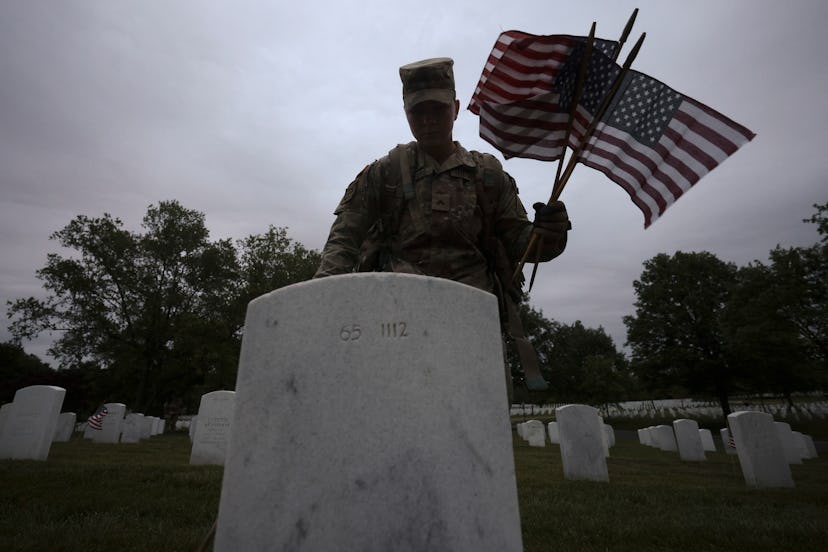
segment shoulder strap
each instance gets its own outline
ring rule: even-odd
[[[493,221],[499,190],[496,182],[503,179],[503,171],[498,161],[491,155],[473,151],[477,171],[475,182],[478,203],[483,213],[483,240],[484,252],[497,278],[495,285],[500,288],[497,293],[505,329],[514,341],[528,390],[545,390],[549,387],[541,373],[536,351],[527,337],[521,320],[515,295],[519,295],[521,289],[512,285],[511,276],[514,267],[510,266],[507,274],[501,277],[497,277],[497,267],[498,259],[490,257],[495,254],[503,256],[500,262],[507,261],[502,245],[493,233]],[[499,281],[506,277],[509,281]]]
[[[399,144],[389,152],[388,177],[380,192],[381,220],[383,236],[387,238],[396,234],[399,227],[402,211],[408,201],[414,197],[413,180],[410,160],[411,150],[409,144]]]

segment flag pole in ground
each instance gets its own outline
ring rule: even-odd
[[[567,166],[560,180],[555,185],[547,206],[557,201],[574,169],[582,152],[615,96],[621,85],[641,47],[647,33],[643,33],[627,57],[620,71],[616,77],[609,91],[605,96],[601,105],[586,131],[580,143],[570,156]],[[538,238],[537,234],[533,233],[529,243],[522,257],[514,274],[514,278],[517,278],[523,267]]]
[[[586,77],[588,64],[593,48],[596,26],[596,22],[593,22],[584,49],[584,51],[576,81],[565,134],[563,142],[565,151],[565,145],[568,143],[577,109],[581,96],[584,82]],[[540,261],[540,256],[543,245],[543,236],[540,236],[535,252],[534,266],[531,275],[528,289],[531,291]],[[563,152],[558,161],[553,189],[556,187],[561,177],[565,156]],[[518,269],[519,272],[525,262],[523,259]],[[513,275],[513,278],[517,278],[518,272]]]

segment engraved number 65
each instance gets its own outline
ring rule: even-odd
[[[340,331],[340,339],[343,341],[354,341],[359,339],[361,335],[361,327],[357,324],[343,326]]]

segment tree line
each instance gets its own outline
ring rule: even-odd
[[[130,232],[118,218],[78,216],[50,237],[73,254],[49,253],[45,266],[36,272],[46,292],[46,299],[22,298],[7,304],[13,342],[0,345],[0,402],[10,401],[16,388],[40,382],[67,387],[66,409],[91,413],[101,402],[125,402],[134,410],[154,414],[195,410],[203,392],[234,388],[247,302],[265,293],[313,277],[320,255],[288,237],[286,228],[273,227],[240,240],[210,240],[203,213],[185,208],[173,200],[149,206],[140,232]],[[603,330],[548,319],[525,298],[519,309],[527,332],[537,351],[550,391],[526,392],[515,355],[507,348],[518,401],[600,404],[655,397],[693,396],[717,399],[727,415],[733,393],[776,393],[789,397],[795,392],[823,389],[828,371],[828,204],[815,205],[816,214],[802,222],[815,224],[821,240],[811,247],[773,248],[767,264],[757,261],[740,268],[707,252],[660,254],[644,262],[642,275],[633,284],[635,314],[625,317],[629,359]],[[21,343],[46,332],[56,336],[49,353],[60,363],[57,371],[22,350]]]

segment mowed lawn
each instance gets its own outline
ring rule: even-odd
[[[646,447],[629,438],[619,438],[608,459],[610,483],[564,481],[559,449],[555,444],[533,449],[514,434],[515,463],[525,551],[657,551],[820,551],[828,549],[828,459],[824,456],[791,466],[796,489],[754,489],[746,487],[736,456],[707,452],[707,461],[696,463],[681,462],[677,455]],[[74,438],[68,443],[53,443],[47,462],[0,460],[0,551],[196,551],[202,545],[217,514],[222,474],[220,466],[189,466],[190,441],[185,433],[156,436],[138,444],[103,445]]]

